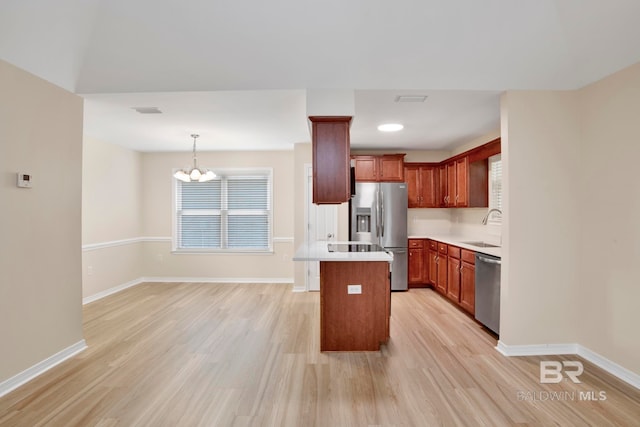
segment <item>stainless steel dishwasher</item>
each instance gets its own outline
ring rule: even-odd
[[[475,318],[493,332],[499,335],[500,319],[500,288],[501,258],[476,252],[475,259]]]

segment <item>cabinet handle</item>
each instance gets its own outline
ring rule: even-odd
[[[459,195],[456,195],[455,201],[457,204],[459,196]]]

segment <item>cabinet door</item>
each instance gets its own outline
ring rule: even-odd
[[[420,207],[420,167],[416,166],[405,166],[405,179],[407,184],[408,202],[408,207],[413,208]]]
[[[407,251],[409,252],[408,271],[408,285],[420,285],[425,283],[425,279],[423,274],[425,270],[424,265],[424,249],[418,248],[411,248]]]
[[[437,261],[437,251],[429,249],[428,252],[428,282],[435,287],[437,284],[437,264],[436,259]]]
[[[441,207],[446,207],[447,195],[448,194],[447,187],[448,184],[447,169],[446,165],[441,165],[438,169],[438,201],[437,205]]]
[[[436,186],[436,167],[425,167],[420,167],[420,172],[421,206],[427,208],[438,207],[437,191]]]
[[[447,291],[447,296],[453,301],[457,303],[459,302],[460,294],[460,260],[449,256],[448,259],[448,268]]]
[[[464,261],[463,260],[461,268],[461,279],[460,302],[460,306],[469,313],[473,315],[475,314],[475,265]]]
[[[447,256],[439,254],[437,258],[437,268],[436,287],[437,291],[438,291],[444,295],[446,295],[447,291],[447,273],[448,273],[447,269],[448,267]]]
[[[355,177],[356,181],[369,182],[373,182],[377,181],[377,160],[375,156],[356,156],[353,158],[355,162]]]
[[[352,117],[310,117],[312,124],[313,185],[313,202],[317,204],[338,204],[350,200],[350,159],[349,124]]]
[[[378,180],[385,182],[404,182],[404,156],[400,155],[383,155],[378,158]]]
[[[445,206],[450,207],[454,207],[456,204],[456,180],[457,176],[456,167],[456,161],[448,163],[446,166],[447,180],[447,196]]]
[[[457,160],[456,163],[456,188],[455,205],[458,207],[466,207],[469,205],[468,200],[469,189],[468,184],[469,177],[468,172],[468,160],[467,156]]]

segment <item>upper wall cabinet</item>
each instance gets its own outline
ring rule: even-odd
[[[313,116],[308,118],[312,123],[313,186],[313,204],[339,204],[350,200],[350,143],[349,130],[351,117],[347,116],[325,117]]]
[[[405,175],[408,186],[409,200],[409,208],[444,207],[448,208],[461,207],[488,207],[488,157],[501,152],[500,138],[436,164],[414,163],[405,163]]]
[[[405,154],[389,154],[387,155],[357,155],[351,156],[355,166],[355,178],[357,182],[403,182],[405,178],[404,175],[404,158]]]
[[[427,208],[438,207],[437,188],[437,175],[438,169],[437,164],[421,163],[405,163],[405,180],[407,184],[408,192],[408,208]]]

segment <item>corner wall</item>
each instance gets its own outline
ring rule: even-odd
[[[0,60],[0,196],[2,207],[0,214],[0,299],[0,345],[1,351],[0,384],[55,354],[83,343],[82,328],[81,225],[82,137],[83,103],[81,98]],[[16,175],[18,171],[33,174],[33,188],[16,188]]]
[[[579,280],[578,267],[580,242],[580,206],[578,196],[581,192],[580,177],[580,119],[578,98],[576,92],[515,91],[505,93],[502,98],[502,151],[504,182],[504,206],[503,227],[500,341],[508,345],[523,345],[573,343],[576,339],[575,321],[579,313],[574,302]]]
[[[577,321],[578,343],[640,375],[640,341],[638,337],[640,286],[640,182],[638,175],[640,152],[640,63],[610,76],[579,91],[583,127],[580,211],[580,219],[582,235],[579,266],[580,280],[575,300],[579,309]]]
[[[134,282],[142,276],[141,207],[141,154],[135,151],[84,136],[83,144],[82,213],[82,227],[83,253],[82,258],[83,296],[86,301],[112,291],[114,287],[118,287]]]

